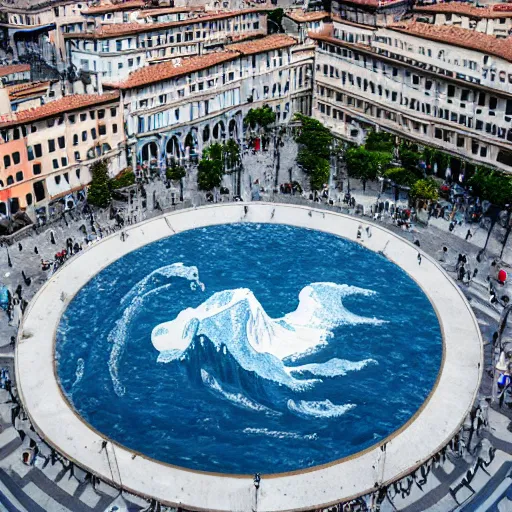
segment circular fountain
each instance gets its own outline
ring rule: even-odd
[[[256,494],[262,511],[315,508],[366,493],[409,472],[435,453],[455,434],[473,402],[479,382],[482,353],[478,326],[463,296],[438,265],[425,255],[419,266],[416,247],[378,226],[359,229],[359,219],[300,207],[258,203],[220,205],[170,214],[128,229],[125,242],[113,234],[67,263],[36,295],[25,318],[17,350],[18,383],[25,406],[37,431],[64,455],[116,485],[184,508],[217,510],[250,509]],[[252,482],[255,472],[263,476],[258,491]]]

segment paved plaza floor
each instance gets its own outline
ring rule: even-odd
[[[511,408],[506,403],[502,409],[494,405],[486,408],[489,425],[476,432],[465,446],[464,442],[452,447],[440,458],[390,489],[381,506],[382,511],[402,510],[410,512],[428,510],[438,512],[456,510],[466,511],[487,510],[512,511],[512,449]],[[22,461],[22,452],[31,442],[29,436],[20,436],[20,432],[31,432],[28,423],[18,418],[13,421],[13,412],[16,408],[8,393],[0,390],[0,510],[55,511],[156,510],[149,501],[119,491],[103,483],[93,486],[85,474],[66,461],[47,453],[47,460],[39,460],[35,466],[26,466]],[[386,227],[410,240],[417,239],[424,251],[437,258],[443,245],[448,247],[448,256],[442,265],[454,278],[456,261],[459,253],[467,254],[471,267],[478,270],[477,276],[468,286],[459,284],[475,312],[484,340],[488,341],[497,327],[502,307],[490,304],[486,278],[490,271],[491,262],[500,244],[496,241],[490,244],[489,250],[479,262],[476,257],[485,240],[486,232],[472,226],[458,226],[453,234],[448,231],[448,222],[438,219],[432,221],[428,227],[417,225],[412,233],[406,232],[392,224],[391,219],[385,217],[383,222]],[[23,297],[29,300],[48,277],[48,272],[41,270],[40,258],[52,260],[55,253],[65,248],[66,239],[71,238],[84,245],[84,229],[90,235],[90,226],[86,219],[73,220],[69,218],[20,240],[21,250],[17,242],[7,248],[0,248],[0,281],[14,291],[20,283],[23,287]],[[16,321],[9,323],[6,315],[0,311],[0,366],[9,368],[13,376],[13,353],[9,339],[16,334]],[[491,379],[487,371],[492,367],[494,355],[489,344],[485,344],[484,370],[480,396],[481,404],[487,404],[485,398],[491,395]],[[354,194],[358,203],[370,205],[376,201],[376,191],[369,190],[364,194],[356,188]],[[105,213],[97,215],[96,225],[106,231],[113,223]],[[161,213],[153,210],[149,200],[148,209],[136,211],[138,221]],[[188,200],[188,205],[200,204],[203,200],[200,196]],[[466,241],[465,237],[468,228],[474,231],[473,239]],[[30,280],[30,285],[25,286],[22,271]],[[509,262],[512,256],[508,247],[506,253]],[[160,190],[161,185],[155,184],[155,189]]]

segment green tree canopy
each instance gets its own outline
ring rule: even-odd
[[[331,131],[327,128],[319,121],[299,113],[295,113],[294,119],[302,123],[298,133],[295,138],[295,141],[309,151],[321,158],[328,159],[330,155],[332,139]]]
[[[135,175],[131,168],[127,168],[121,173],[117,176],[114,179],[110,180],[110,186],[112,190],[114,190],[122,188],[127,187],[135,183]]]
[[[412,199],[419,199],[435,201],[439,198],[439,184],[435,179],[431,178],[426,179],[421,179],[416,181],[412,186],[409,194]]]
[[[229,139],[223,146],[223,158],[226,168],[230,170],[235,168],[239,165],[240,161],[240,147],[238,143],[233,139]]]
[[[265,104],[261,107],[249,110],[244,120],[253,130],[258,126],[265,130],[269,127],[268,126],[274,123],[276,118],[276,114],[269,105]]]
[[[417,175],[409,170],[402,167],[395,167],[386,170],[383,175],[389,179],[397,185],[411,187],[418,179]]]
[[[175,162],[173,161],[171,165],[166,169],[166,178],[169,180],[178,181],[186,176],[186,172],[184,168]]]
[[[284,12],[282,8],[278,8],[268,12],[267,17],[267,26],[268,34],[284,32],[282,25],[282,19],[284,15]]]
[[[389,133],[381,131],[377,132],[376,131],[372,131],[368,133],[365,144],[365,148],[370,151],[388,152],[392,154],[394,147],[394,137]]]
[[[222,181],[223,171],[220,162],[203,158],[199,163],[198,168],[197,181],[199,190],[209,191],[216,187],[219,187]]]
[[[363,190],[365,189],[367,181],[373,181],[383,172],[390,163],[392,159],[392,154],[388,152],[376,151],[370,151],[362,146],[349,148],[345,153],[345,160],[349,176],[361,180],[363,185]]]
[[[310,185],[312,190],[320,190],[329,179],[332,136],[329,129],[320,122],[307,116],[297,113],[294,118],[300,122],[301,126],[295,138],[300,147],[297,158],[297,163],[306,173],[310,175]]]
[[[485,199],[498,206],[503,206],[512,202],[512,176],[484,167],[477,167],[475,172],[468,182],[473,190],[473,194],[483,199]]]
[[[89,186],[87,197],[88,203],[97,207],[104,208],[110,204],[111,198],[110,179],[108,173],[108,165],[106,160],[100,160],[91,165],[90,169],[92,177],[92,180]]]

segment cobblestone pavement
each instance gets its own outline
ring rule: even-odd
[[[485,398],[491,395],[492,380],[487,371],[491,369],[496,355],[491,353],[491,347],[488,343],[485,347],[486,364],[481,390],[481,403],[488,418],[488,424],[471,435],[470,424],[465,427],[465,442],[446,450],[439,458],[425,465],[412,476],[389,488],[381,507],[382,512],[400,510],[411,512],[430,510],[435,512],[485,510],[512,511],[512,433],[510,428],[512,416],[510,406],[506,404],[503,409],[488,407]],[[31,429],[23,413],[13,420],[18,407],[5,390],[0,390],[0,510],[18,511],[63,511],[96,512],[109,510],[153,510],[149,502],[119,491],[104,483],[95,486],[85,473],[54,454]],[[437,220],[426,227],[416,226],[413,232],[407,232],[393,224],[388,216],[381,221],[390,229],[410,240],[418,240],[423,250],[436,257],[444,245],[448,247],[448,258],[441,264],[453,277],[458,253],[467,254],[472,269],[478,269],[477,277],[468,285],[459,284],[475,312],[485,340],[489,340],[499,321],[502,306],[490,305],[486,278],[490,271],[493,251],[500,248],[496,239],[489,245],[490,249],[479,263],[476,258],[486,236],[476,233],[470,241],[464,240],[467,226],[459,226],[454,233],[449,233],[447,221]],[[41,259],[53,260],[55,253],[65,248],[67,238],[87,246],[86,236],[91,235],[91,226],[89,217],[72,218],[67,217],[37,233],[33,231],[26,237],[8,247],[0,248],[0,281],[12,291],[21,283],[23,299],[29,300],[49,276],[50,271],[41,270]],[[138,221],[160,214],[160,210],[154,208],[157,200],[163,211],[205,203],[204,194],[194,193],[190,184],[185,185],[185,203],[174,207],[169,197],[176,187],[169,189],[159,180],[146,186],[147,207],[143,208],[142,198],[138,196],[125,207],[125,217],[131,221]],[[13,351],[9,339],[16,334],[16,318],[10,324],[5,313],[0,312],[0,367],[8,368],[13,377]],[[368,209],[376,200],[379,191],[370,189],[363,193],[357,183],[351,183],[352,191],[357,201]],[[327,206],[301,198],[274,194],[270,187],[263,195],[263,199],[286,202],[299,202],[321,208]],[[95,231],[106,235],[112,230],[114,221],[109,219],[108,212],[97,212],[95,219]],[[37,443],[41,452],[34,465],[28,466],[22,462],[23,451]],[[251,155],[255,169],[269,159],[266,155]],[[249,195],[247,181],[244,185],[244,195]],[[22,270],[31,283],[25,285]],[[370,217],[360,217],[363,224]],[[262,179],[268,179],[263,170]]]

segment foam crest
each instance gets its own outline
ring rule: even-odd
[[[234,405],[241,408],[258,412],[262,412],[266,414],[275,416],[280,414],[252,400],[240,393],[234,393],[224,390],[217,380],[207,372],[201,368],[201,377],[203,384],[216,394],[229,401]]]
[[[376,360],[372,359],[367,359],[356,362],[335,358],[334,358],[324,363],[315,363],[307,364],[295,367],[288,367],[287,370],[292,374],[297,374],[301,375],[307,373],[320,377],[332,377],[343,376],[352,371],[359,371],[371,364],[378,364]]]
[[[357,405],[353,404],[335,405],[330,400],[318,401],[303,401],[305,400],[295,401],[291,399],[287,402],[288,409],[292,412],[303,417],[331,418],[340,417]]]
[[[191,289],[199,289],[204,290],[204,284],[199,281],[199,273],[197,267],[193,266],[186,266],[182,263],[176,263],[155,270],[131,288],[129,292],[121,299],[121,304],[126,305],[121,318],[117,320],[114,327],[110,332],[108,336],[108,340],[112,345],[108,366],[115,393],[119,396],[123,396],[125,392],[125,388],[121,382],[119,376],[119,362],[125,347],[129,327],[139,310],[141,310],[145,301],[150,298],[173,285],[168,282],[161,283],[157,278],[158,275],[168,279],[172,277],[177,277],[186,279],[191,281]]]
[[[317,433],[302,435],[292,432],[278,431],[270,430],[266,428],[256,428],[248,427],[242,431],[246,434],[259,435],[282,439],[315,440],[319,439]]]
[[[121,304],[124,304],[134,299],[135,297],[143,295],[149,291],[155,284],[158,285],[159,281],[159,277],[167,278],[177,277],[186,279],[191,282],[191,289],[194,290],[198,287],[203,291],[205,290],[205,286],[199,279],[199,272],[196,266],[187,266],[182,263],[183,262],[173,263],[173,264],[161,267],[153,271],[131,288],[131,289],[121,300]]]
[[[72,386],[73,387],[75,387],[82,379],[84,374],[85,364],[84,359],[80,357],[77,361],[76,373],[75,371],[76,378]]]

